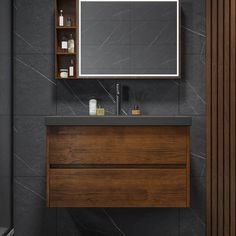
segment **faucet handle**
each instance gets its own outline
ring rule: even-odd
[[[119,95],[120,95],[120,84],[118,83],[116,83],[116,94]]]

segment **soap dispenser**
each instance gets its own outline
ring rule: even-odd
[[[97,109],[97,100],[93,98],[89,100],[89,115],[93,116],[96,115]]]

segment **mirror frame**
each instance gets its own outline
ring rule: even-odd
[[[77,42],[79,45],[78,56],[77,54],[78,60],[78,76],[79,78],[90,79],[94,79],[98,78],[103,79],[180,79],[181,65],[180,67],[181,55],[181,46],[180,42],[181,34],[180,30],[181,28],[181,17],[180,4],[179,0],[78,0],[78,8],[79,15],[78,19],[79,33],[79,42]],[[82,74],[81,71],[81,39],[81,33],[82,35],[81,28],[81,6],[82,2],[176,2],[177,6],[176,5],[177,15],[177,68],[177,73],[175,74]]]

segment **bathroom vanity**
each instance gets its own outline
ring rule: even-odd
[[[190,181],[189,140],[189,134],[191,123],[191,117],[126,117],[46,117],[47,133],[47,207],[189,207],[190,199],[189,187]]]

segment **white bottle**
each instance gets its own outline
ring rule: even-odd
[[[68,52],[70,53],[74,53],[75,51],[75,45],[74,41],[73,36],[74,35],[70,34],[70,39],[68,41]]]
[[[63,36],[62,39],[61,44],[61,48],[63,51],[68,50],[68,42],[66,36]]]
[[[64,26],[64,21],[63,10],[60,10],[59,22],[59,26],[62,27]]]
[[[72,77],[74,76],[74,63],[73,59],[71,59],[71,63],[69,67],[69,76]]]
[[[94,116],[92,115],[96,115],[97,105],[97,100],[95,99],[90,99],[89,102],[89,115]]]

